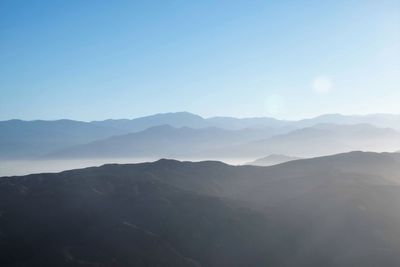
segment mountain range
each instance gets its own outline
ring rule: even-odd
[[[168,124],[169,125],[177,128],[182,127],[198,128],[215,127],[231,130],[247,128],[263,128],[267,127],[276,128],[283,127],[302,128],[322,123],[339,124],[370,124],[378,127],[400,129],[400,115],[390,114],[349,115],[333,114],[327,114],[308,119],[296,120],[281,120],[269,117],[244,118],[224,117],[216,117],[204,118],[198,115],[187,112],[177,112],[175,113],[165,113],[142,117],[134,119],[107,120],[101,121],[94,121],[90,123],[105,127],[109,127],[121,129],[131,132],[140,131],[150,127]]]
[[[312,127],[294,130],[284,134],[278,134],[272,129],[259,129],[225,130],[217,128],[204,128],[198,129],[186,128],[176,128],[169,126],[156,126],[140,132],[110,138],[68,148],[48,155],[49,158],[92,158],[101,157],[110,158],[115,157],[119,158],[126,157],[161,157],[216,158],[252,158],[272,154],[286,154],[301,157],[312,157],[351,151],[356,150],[374,151],[376,152],[391,151],[400,146],[400,133],[390,128],[378,128],[366,124],[358,125],[343,125],[319,124]]]
[[[197,157],[212,156],[241,156],[260,157],[272,154],[285,154],[299,156],[317,156],[354,150],[391,151],[399,148],[394,131],[400,128],[400,115],[373,115],[359,116],[325,115],[310,119],[295,121],[278,120],[273,118],[245,118],[215,117],[206,119],[194,114],[183,112],[152,115],[130,120],[126,119],[85,122],[68,120],[46,121],[29,121],[13,120],[0,122],[0,159],[38,158],[51,156],[64,157],[78,156],[87,157],[95,154],[99,157],[106,156],[141,156],[150,155],[154,157],[171,157],[176,155]],[[303,145],[296,144],[304,136],[304,145],[315,137],[319,138],[325,134],[324,141],[331,142],[325,149],[318,144],[319,150],[310,151],[307,155],[299,153]],[[358,139],[362,134],[363,129],[357,137],[352,127],[364,128],[366,147],[361,142],[353,146],[348,146],[346,139],[352,136]],[[339,140],[328,138],[328,132],[344,134],[346,130],[351,131]],[[239,147],[243,154],[237,152],[235,147]],[[289,146],[293,146],[292,150],[284,148]],[[383,141],[387,136],[389,141]],[[270,143],[276,141],[276,146]],[[332,147],[336,142],[338,147]],[[107,147],[111,149],[106,151]]]
[[[400,201],[400,153],[378,153],[352,152],[338,155],[293,161],[269,167],[245,166],[232,166],[213,161],[197,162],[183,162],[165,159],[150,163],[119,165],[115,164],[50,174],[38,174],[25,176],[0,178],[0,266],[14,266],[210,266],[380,266],[400,266],[400,215],[398,208]]]
[[[236,145],[247,142],[274,135],[277,131],[273,129],[255,129],[227,130],[214,127],[197,129],[185,127],[177,128],[167,125],[155,126],[139,132],[123,135],[110,137],[110,138],[72,147],[47,155],[47,157],[54,158],[82,158],[105,157],[174,157],[200,155],[205,155],[208,150],[223,147]]]
[[[60,149],[71,146],[81,144],[115,135],[121,134],[124,132],[118,129],[100,126],[89,123],[69,120],[45,121],[32,121],[11,120],[7,121],[0,121],[0,158],[30,158],[39,156],[54,150]]]
[[[215,149],[211,155],[216,156],[229,155],[232,157],[239,156],[250,157],[261,157],[267,154],[279,154],[290,155],[298,157],[314,157],[358,150],[380,152],[387,151],[394,152],[400,145],[400,132],[389,128],[379,128],[366,124],[346,125],[319,124],[314,126],[295,130],[285,134],[277,135],[267,139],[255,141],[235,146],[227,147],[220,149]]]

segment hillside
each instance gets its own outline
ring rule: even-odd
[[[228,130],[213,127],[197,129],[185,127],[177,128],[167,125],[152,127],[140,132],[116,136],[82,145],[72,147],[51,153],[46,157],[51,158],[77,158],[116,157],[176,157],[183,156],[204,155],[208,150],[221,147],[236,145],[259,139],[268,136],[272,136],[276,131],[272,129],[258,129]]]
[[[298,157],[293,157],[284,155],[272,154],[271,155],[261,158],[255,160],[251,162],[246,163],[246,165],[263,166],[270,166],[283,163],[290,161],[301,159],[303,158]]]
[[[346,152],[357,150],[377,152],[385,152],[383,151],[393,152],[396,148],[400,146],[400,132],[394,130],[390,128],[379,128],[366,124],[347,125],[325,124],[319,124],[312,127],[298,129],[285,134],[276,135],[266,139],[247,143],[222,149],[216,149],[213,151],[214,155],[223,155],[261,157],[267,154],[277,154],[290,155],[298,157],[314,157]]]
[[[232,131],[231,135],[235,135],[238,131],[242,131],[241,135],[249,134],[249,138],[242,138],[241,142],[249,142],[257,140],[264,140],[258,144],[254,144],[254,152],[250,144],[243,152],[249,157],[260,157],[270,154],[292,154],[286,149],[276,149],[264,141],[274,135],[285,134],[295,130],[306,131],[310,128],[315,129],[316,126],[325,124],[346,126],[353,127],[361,124],[384,128],[400,129],[400,119],[398,115],[384,114],[357,116],[348,116],[336,114],[324,115],[309,119],[294,121],[280,120],[266,117],[250,118],[216,117],[206,118],[187,112],[177,112],[175,113],[165,113],[131,119],[112,119],[88,122],[68,120],[45,121],[41,120],[28,121],[16,120],[0,121],[0,159],[4,160],[11,159],[30,159],[65,149],[81,145],[86,145],[93,142],[123,135],[127,135],[145,131],[151,128],[167,125],[176,128],[189,128],[195,130],[211,128],[217,128],[221,131]],[[363,149],[360,145],[346,146],[346,150],[327,149],[329,153],[336,153],[354,150]],[[318,156],[325,153],[321,151],[306,156]],[[270,150],[259,153],[255,151],[265,147]],[[383,140],[368,140],[368,144],[374,142],[379,144]],[[339,143],[337,147],[342,147],[347,144]],[[214,143],[216,144],[221,141],[217,137]],[[234,154],[238,154],[241,150],[236,151],[233,149]],[[381,151],[381,149],[372,149],[372,151]],[[296,152],[296,156],[305,156]],[[193,155],[199,151],[191,151]],[[164,152],[165,157],[171,155]],[[221,145],[215,145],[215,149]],[[231,154],[222,153],[226,156]],[[225,142],[229,145],[233,143]]]
[[[0,266],[212,266],[400,266],[400,216],[397,211],[400,200],[400,154],[353,152],[326,157],[293,161],[271,167],[233,166],[211,161],[197,163],[162,160],[153,163],[114,165],[68,171],[56,174],[43,174],[0,178]]]
[[[0,159],[5,158],[30,158],[40,156],[55,150],[64,148],[106,138],[123,132],[117,129],[94,125],[89,123],[69,120],[43,121],[32,121],[10,120],[8,121],[0,121]]]

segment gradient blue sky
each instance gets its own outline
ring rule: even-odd
[[[0,120],[15,118],[26,119],[53,119],[66,118],[84,120],[115,118],[129,118],[161,112],[187,111],[206,116],[225,115],[242,117],[253,116],[272,116],[280,118],[295,119],[327,113],[359,114],[372,113],[400,113],[400,0],[275,1],[185,1],[137,1],[63,0],[36,1],[0,0]]]

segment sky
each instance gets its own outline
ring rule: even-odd
[[[329,113],[356,114],[379,113],[400,113],[400,0],[346,0],[324,1],[317,0],[235,1],[202,0],[198,1],[160,1],[44,0],[38,1],[0,0],[0,120],[17,119],[59,119],[64,118],[89,121],[113,118],[132,118],[156,113],[186,111],[207,117],[216,116],[253,117],[267,116],[283,119],[297,119]]]

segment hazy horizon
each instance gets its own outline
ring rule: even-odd
[[[317,118],[323,116],[329,116],[334,115],[350,117],[378,116],[380,115],[387,116],[399,116],[400,112],[398,113],[362,113],[358,114],[352,113],[348,114],[340,113],[323,113],[308,117],[288,118],[284,118],[277,116],[253,116],[245,117],[224,115],[214,114],[216,115],[206,116],[200,114],[188,111],[168,111],[150,114],[146,114],[139,116],[120,117],[96,119],[82,120],[71,118],[63,117],[50,119],[36,118],[29,119],[17,118],[12,118],[1,120],[0,121],[9,121],[13,120],[30,121],[49,121],[66,120],[70,120],[84,122],[91,122],[111,120],[132,120],[140,118],[155,116],[157,115],[174,114],[186,113],[194,115],[199,116],[204,119],[221,118],[249,119],[269,118],[278,120],[287,121],[298,121]]]

